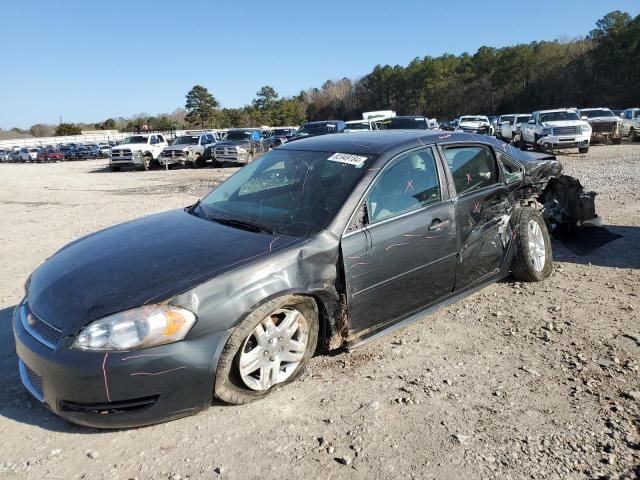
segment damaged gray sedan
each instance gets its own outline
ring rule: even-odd
[[[53,412],[76,423],[101,427],[127,427],[155,423],[194,413],[217,399],[238,405],[262,398],[275,388],[298,379],[315,352],[353,346],[412,322],[511,273],[522,281],[541,281],[552,273],[552,254],[549,229],[569,230],[595,217],[593,193],[584,192],[577,180],[561,175],[561,165],[552,157],[526,153],[486,136],[408,131],[384,131],[321,136],[284,144],[242,169],[194,205],[115,226],[73,242],[52,256],[32,274],[13,320],[21,379],[28,390]]]

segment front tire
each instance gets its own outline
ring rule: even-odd
[[[550,276],[553,268],[552,251],[550,236],[543,218],[540,212],[528,207],[516,209],[511,219],[512,227],[516,233],[515,244],[515,252],[512,264],[512,273],[515,278],[522,281],[531,282],[541,281]]]
[[[582,154],[587,154],[589,150],[589,147],[582,147],[580,148],[579,149],[579,153]]]
[[[634,128],[630,128],[628,137],[630,142],[634,142],[638,140],[638,138],[636,132]]]
[[[141,170],[146,171],[147,171],[151,170],[153,158],[148,155],[144,155],[142,161]]]
[[[219,360],[215,378],[214,397],[231,404],[244,404],[263,398],[276,387],[293,382],[303,373],[316,348],[319,328],[317,304],[311,298],[299,296],[285,296],[270,301],[257,308],[246,317],[233,332],[224,348]]]

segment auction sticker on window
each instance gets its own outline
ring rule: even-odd
[[[349,164],[358,167],[362,165],[366,161],[368,157],[364,156],[361,156],[353,154],[339,153],[335,153],[328,158],[329,161],[332,161]]]

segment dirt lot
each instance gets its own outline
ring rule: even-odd
[[[585,256],[555,242],[555,271],[550,279],[540,284],[521,284],[508,279],[395,333],[353,351],[314,359],[309,373],[298,382],[260,402],[239,407],[217,405],[198,415],[161,425],[124,431],[100,431],[71,425],[40,407],[20,385],[10,325],[11,309],[21,299],[23,283],[30,272],[65,243],[112,224],[189,204],[228,174],[230,170],[188,170],[110,173],[102,161],[42,165],[0,164],[0,272],[0,478],[59,479],[372,478],[499,478],[635,478],[640,471],[640,196],[640,144],[592,148],[586,157],[576,155],[560,157],[567,171],[581,178],[586,187],[599,192],[596,206],[611,231],[624,236]]]

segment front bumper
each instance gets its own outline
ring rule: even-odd
[[[220,354],[231,331],[220,332],[161,346],[131,351],[92,352],[70,349],[73,338],[65,337],[53,348],[36,339],[25,327],[23,320],[24,307],[21,303],[14,312],[13,327],[21,379],[29,392],[52,412],[74,423],[101,428],[127,428],[162,422],[192,414],[211,405],[215,372]]]
[[[119,155],[113,156],[113,152],[111,156],[110,155],[109,164],[112,166],[142,166],[143,162],[143,157],[141,152],[134,152],[130,155]]]
[[[589,147],[591,134],[576,134],[574,135],[550,136],[543,136],[537,141],[538,145],[546,149],[559,149],[576,148]]]
[[[193,162],[194,158],[191,156],[186,155],[184,156],[173,156],[169,157],[161,156],[157,159],[160,165],[169,165],[176,164],[185,165]]]

